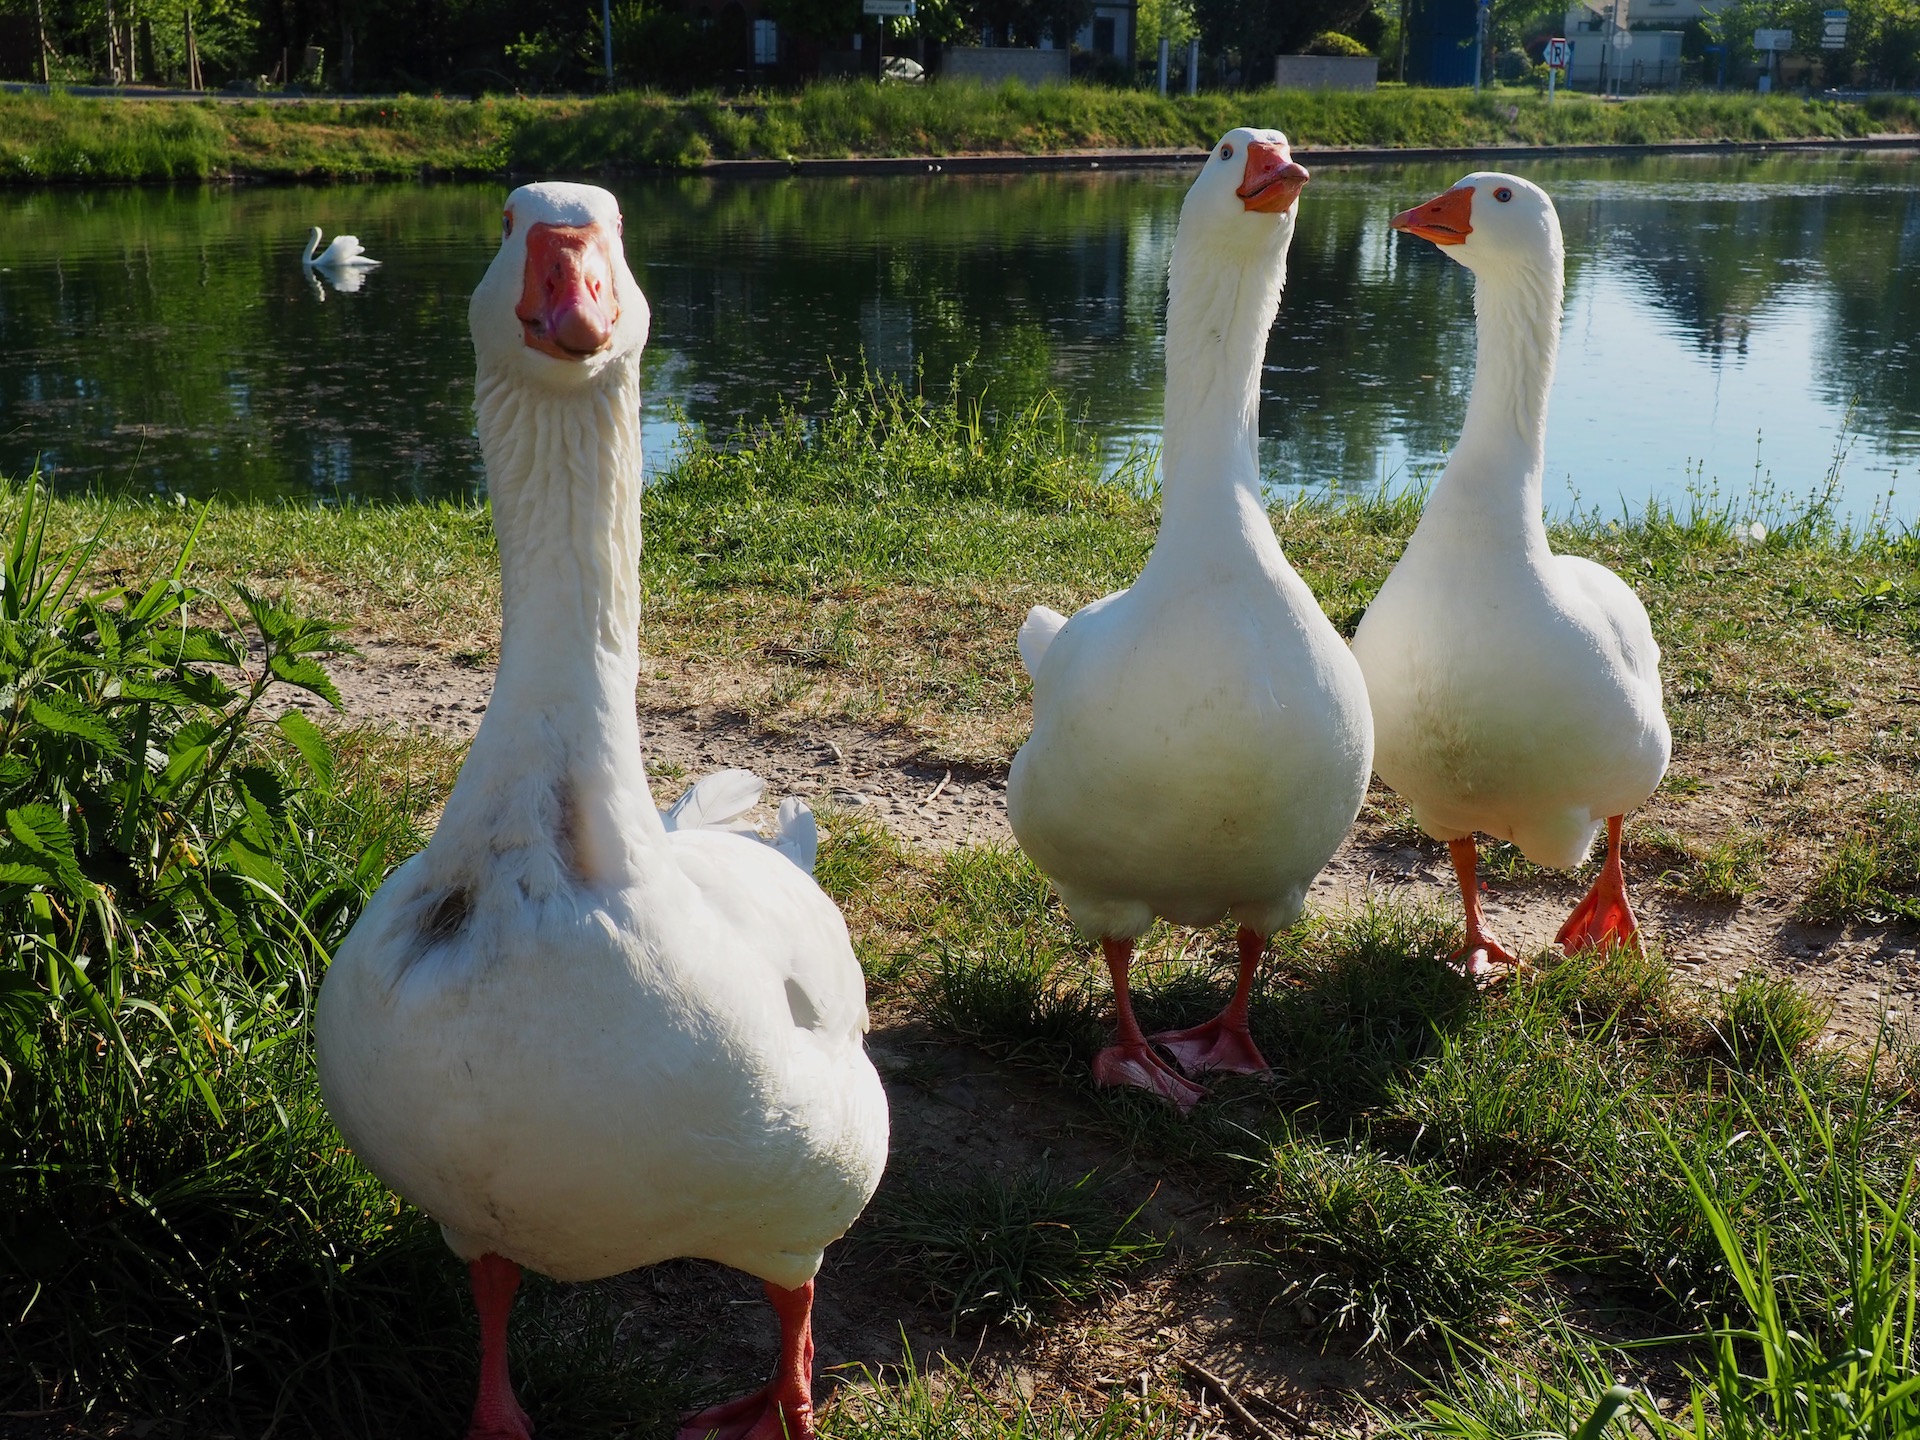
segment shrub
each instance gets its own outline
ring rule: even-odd
[[[1342,33],[1326,31],[1315,36],[1302,50],[1301,54],[1314,55],[1358,57],[1366,56],[1371,53],[1363,43]]]

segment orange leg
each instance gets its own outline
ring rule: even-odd
[[[467,1440],[531,1440],[532,1428],[529,1418],[514,1398],[508,1370],[507,1337],[508,1319],[520,1278],[520,1266],[496,1254],[488,1253],[470,1263],[470,1279],[480,1323],[482,1356],[478,1394]]]
[[[1268,1074],[1270,1068],[1251,1038],[1247,1017],[1252,986],[1266,946],[1266,937],[1243,925],[1237,933],[1240,965],[1236,991],[1227,1006],[1218,1016],[1200,1026],[1153,1035],[1150,1042],[1169,1051],[1180,1065],[1190,1073],[1213,1071],[1238,1074]]]
[[[1095,1083],[1104,1087],[1124,1085],[1139,1087],[1169,1100],[1185,1115],[1206,1092],[1171,1069],[1156,1055],[1140,1029],[1131,1006],[1128,973],[1134,946],[1131,940],[1102,939],[1102,948],[1112,976],[1117,1012],[1116,1043],[1095,1056],[1092,1067]]]
[[[815,1440],[811,1394],[814,1348],[811,1333],[811,1313],[814,1291],[813,1281],[788,1291],[767,1281],[765,1291],[782,1323],[781,1357],[774,1378],[767,1386],[745,1397],[704,1410],[683,1421],[675,1440]]]
[[[1621,838],[1623,815],[1608,818],[1608,853],[1600,874],[1589,891],[1559,930],[1556,940],[1569,955],[1584,947],[1604,947],[1611,944],[1638,949],[1637,924],[1627,897],[1622,859]]]
[[[1477,978],[1491,973],[1496,965],[1519,966],[1521,962],[1487,931],[1480,906],[1477,877],[1477,841],[1471,836],[1449,841],[1450,854],[1463,900],[1466,936],[1464,944],[1449,957],[1470,976]]]

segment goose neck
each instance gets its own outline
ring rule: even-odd
[[[498,826],[500,814],[552,812],[574,870],[593,881],[624,882],[641,872],[640,851],[665,840],[647,788],[635,703],[640,610],[641,486],[638,355],[594,385],[556,393],[483,368],[476,387],[476,408],[500,551],[502,586],[502,654],[489,707],[460,780],[480,773],[470,798],[457,785],[443,824],[465,819],[474,805],[475,824]]]
[[[1556,365],[1563,291],[1561,259],[1556,252],[1549,263],[1488,267],[1475,276],[1476,366],[1474,385],[1460,438],[1433,498],[1443,511],[1471,512],[1476,528],[1490,537],[1517,535],[1545,547],[1542,493],[1547,405]]]
[[[1220,515],[1259,505],[1257,438],[1260,375],[1268,334],[1277,312],[1284,275],[1284,241],[1278,252],[1246,258],[1176,251],[1170,273],[1166,336],[1167,374],[1162,462],[1162,537],[1191,523],[1218,523]]]
[[[503,629],[499,680],[549,708],[567,704],[569,694],[597,704],[609,686],[619,689],[621,703],[630,708],[638,664],[641,469],[637,386],[599,385],[557,394],[483,375],[475,393],[501,562]],[[549,683],[565,687],[561,693],[541,693]]]

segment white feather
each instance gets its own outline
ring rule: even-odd
[[[809,876],[814,872],[818,850],[818,831],[815,818],[810,808],[796,797],[789,796],[782,801],[778,812],[776,833],[771,844]]]
[[[1030,677],[1037,677],[1044,656],[1055,638],[1067,622],[1067,617],[1045,606],[1034,606],[1030,610],[1017,635],[1017,643],[1023,666]]]
[[[750,770],[729,768],[711,773],[693,784],[660,815],[668,831],[704,828],[752,830],[751,823],[740,818],[761,800],[765,783]]]

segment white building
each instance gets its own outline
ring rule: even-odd
[[[1573,87],[1635,93],[1645,88],[1676,88],[1681,78],[1682,28],[1716,9],[1723,0],[1590,0],[1565,12],[1563,33],[1573,47],[1566,79]]]
[[[1134,55],[1137,21],[1137,0],[1097,0],[1093,18],[1076,33],[1073,40],[1073,48],[1099,56],[1113,57],[1125,63]]]

